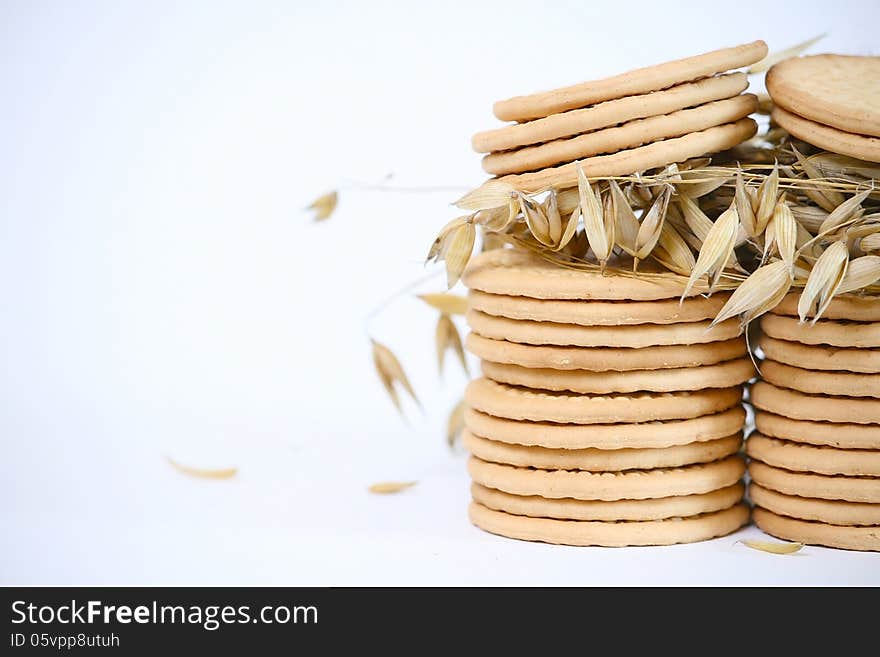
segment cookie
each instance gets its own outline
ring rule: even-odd
[[[744,407],[735,401],[733,406],[719,412],[681,420],[656,421],[628,424],[617,423],[603,424],[562,424],[550,422],[519,421],[497,417],[469,408],[465,412],[465,424],[472,433],[493,441],[517,445],[538,446],[553,449],[577,450],[591,448],[610,450],[622,448],[662,448],[718,439],[742,432],[746,417]]]
[[[465,400],[469,406],[490,415],[518,420],[528,420],[578,424],[634,423],[673,419],[686,419],[719,412],[735,405],[741,400],[741,388],[709,389],[691,392],[590,395],[529,390],[495,382],[485,378],[479,378],[468,384],[465,393]]]
[[[880,57],[822,54],[788,59],[773,66],[766,75],[767,89],[775,104],[804,118],[847,132],[880,137]]]
[[[791,419],[783,416],[763,411],[755,411],[755,421],[757,430],[767,436],[816,445],[825,445],[842,449],[880,449],[880,432],[876,426],[850,423],[832,423],[828,422]]]
[[[518,190],[527,193],[533,193],[576,186],[578,177],[578,167],[582,168],[586,177],[623,176],[729,149],[753,137],[757,131],[757,124],[752,118],[744,118],[737,121],[717,126],[678,137],[661,140],[646,145],[624,150],[611,154],[594,156],[529,173],[510,174],[496,179],[508,183]]]
[[[707,321],[668,325],[645,324],[616,327],[594,326],[582,326],[524,320],[515,320],[485,314],[471,309],[466,315],[466,320],[472,331],[486,338],[509,341],[523,344],[592,347],[638,348],[671,345],[683,345],[702,344],[729,340],[742,334],[742,328],[738,319],[732,318],[710,328],[711,322]]]
[[[807,472],[830,475],[865,476],[880,477],[880,451],[860,449],[836,449],[832,447],[806,445],[764,436],[759,433],[752,433],[746,443],[746,452],[752,458],[775,467],[797,472]]]
[[[759,338],[759,345],[767,359],[810,370],[847,372],[869,374],[880,374],[880,349],[831,347],[819,345],[815,346],[805,345],[795,342],[779,340],[764,335]]]
[[[857,398],[810,395],[797,391],[781,388],[764,381],[759,381],[751,386],[750,400],[754,407],[796,420],[809,420],[821,422],[865,424],[880,424],[880,400],[872,398]],[[880,428],[872,427],[871,430],[876,431]]]
[[[792,389],[811,394],[822,394],[855,397],[880,397],[880,376],[873,374],[838,372],[814,371],[788,365],[770,360],[765,360],[761,366],[761,373],[764,380],[775,385]]]
[[[680,84],[664,90],[602,102],[593,106],[550,115],[533,121],[508,125],[500,128],[476,133],[472,139],[472,147],[476,152],[485,153],[510,150],[533,144],[538,144],[583,133],[592,132],[638,119],[668,114],[684,109],[736,96],[748,87],[747,75],[743,73],[732,73]]]
[[[841,295],[834,297],[823,313],[823,319],[836,319],[865,322],[880,322],[880,297],[872,296]],[[778,305],[773,308],[773,314],[798,317],[797,309],[800,293],[788,293]]]
[[[730,293],[716,293],[709,296],[691,297],[682,302],[677,299],[668,299],[653,301],[608,301],[592,300],[589,304],[576,300],[535,299],[528,297],[486,293],[478,290],[471,290],[468,296],[468,307],[490,315],[518,319],[590,326],[615,326],[639,324],[664,324],[683,323],[714,319],[730,297]]]
[[[533,171],[598,155],[613,153],[670,138],[678,137],[735,121],[746,117],[757,109],[757,97],[752,94],[744,94],[665,114],[639,119],[608,128],[511,150],[491,153],[482,158],[482,167],[488,174],[501,175]]]
[[[771,113],[772,120],[778,125],[794,136],[810,144],[829,151],[872,162],[880,162],[880,138],[842,131],[807,119],[775,106]]]
[[[727,388],[743,384],[756,374],[750,358],[746,357],[720,363],[695,367],[658,370],[637,370],[622,372],[593,372],[585,370],[561,370],[523,367],[516,365],[482,361],[481,365],[484,376],[497,382],[547,391],[567,391],[592,394],[631,393],[639,391],[662,392],[672,392],[684,390],[700,390],[710,388]]]
[[[865,551],[880,551],[880,527],[845,527],[816,522],[800,520],[779,515],[759,507],[754,509],[754,518],[756,525],[766,533],[781,539],[803,543],[845,549]]]
[[[743,437],[739,433],[719,439],[663,448],[641,449],[624,448],[620,449],[550,449],[542,447],[517,445],[495,441],[477,436],[466,429],[462,435],[462,443],[470,453],[483,461],[527,468],[531,467],[549,470],[583,470],[595,472],[669,468],[715,461],[739,452]]]
[[[640,500],[601,501],[566,499],[549,499],[537,496],[520,496],[489,488],[476,483],[471,486],[472,499],[490,509],[518,516],[572,520],[613,522],[618,521],[642,521],[693,516],[727,509],[741,501],[744,493],[744,485],[739,483],[707,493]]]
[[[704,493],[733,485],[745,474],[744,460],[738,456],[731,456],[719,461],[676,468],[595,473],[586,471],[544,470],[525,468],[486,462],[474,457],[469,458],[467,467],[473,481],[487,487],[518,495],[538,495],[545,498],[571,498],[583,500],[634,500]]]
[[[493,294],[554,300],[650,301],[673,298],[677,304],[684,291],[687,281],[684,277],[652,270],[649,264],[638,276],[625,271],[603,273],[597,270],[586,271],[562,267],[521,249],[494,249],[473,257],[464,272],[462,279],[467,288]],[[688,294],[692,296],[708,292],[704,281]]]
[[[472,502],[469,507],[469,517],[474,525],[486,531],[510,538],[564,545],[618,547],[629,546],[666,545],[702,541],[732,533],[748,522],[749,510],[746,504],[738,504],[724,510],[690,517],[638,522],[613,522],[562,520],[515,515],[490,509],[476,502]]]
[[[833,476],[810,473],[794,472],[774,467],[753,459],[749,464],[748,471],[752,480],[762,486],[784,494],[813,498],[840,500],[863,503],[880,503],[880,478],[872,477]]]
[[[635,70],[603,79],[581,83],[553,90],[508,99],[496,102],[493,107],[494,114],[499,120],[520,122],[583,107],[604,101],[666,89],[675,85],[750,65],[764,58],[768,51],[764,41],[756,41],[748,44],[727,48]]]
[[[783,494],[761,486],[753,482],[749,488],[750,499],[756,505],[779,515],[805,520],[845,526],[880,526],[880,505],[836,500],[823,500]]]
[[[646,347],[637,349],[629,348],[578,347],[562,346],[530,345],[491,339],[470,332],[466,339],[466,347],[470,352],[483,359],[495,362],[519,365],[525,367],[547,367],[558,370],[589,370],[594,372],[667,369],[672,368],[688,368],[718,363],[740,357],[747,353],[746,340],[739,338],[700,345]]]
[[[850,347],[869,348],[880,347],[880,322],[862,323],[820,319],[815,324],[805,323],[801,324],[797,318],[768,313],[761,319],[761,329],[768,335],[777,339],[797,342],[810,345],[828,345],[838,347]]]

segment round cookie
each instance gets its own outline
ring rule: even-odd
[[[593,270],[587,271],[563,267],[520,249],[494,249],[474,256],[463,273],[462,281],[470,289],[493,294],[554,300],[652,301],[663,299],[674,299],[676,303],[684,292],[687,280],[683,277],[646,268],[638,277],[622,270],[617,272]],[[705,282],[699,282],[688,295],[694,296],[708,292]]]
[[[801,117],[775,105],[771,113],[771,118],[775,123],[796,137],[808,143],[831,152],[873,162],[880,162],[880,138],[842,131]]]
[[[846,527],[785,517],[756,506],[754,513],[755,524],[767,533],[781,539],[803,543],[845,549],[864,551],[880,551],[880,527]]]
[[[496,179],[511,184],[516,190],[531,193],[576,186],[579,166],[587,177],[622,176],[730,149],[754,136],[757,131],[757,124],[752,118],[744,118],[737,121],[717,126],[678,137],[667,139],[605,155],[599,155],[533,172],[503,176]]]
[[[757,430],[767,436],[816,445],[825,445],[842,449],[856,449],[875,450],[880,449],[880,432],[874,425],[862,425],[850,423],[833,423],[820,421],[798,420],[763,411],[755,411],[755,421]]]
[[[764,436],[759,433],[752,433],[746,443],[746,452],[752,458],[772,466],[796,472],[806,472],[829,475],[863,476],[880,477],[880,451],[859,449],[836,449],[832,447],[806,445]]]
[[[548,499],[537,496],[520,496],[493,489],[474,483],[471,488],[472,497],[474,501],[490,509],[518,516],[540,517],[571,520],[613,522],[618,521],[642,521],[693,516],[727,509],[743,499],[744,485],[738,482],[732,486],[701,494],[639,500],[598,501],[567,499]]]
[[[595,372],[668,369],[707,366],[744,356],[748,352],[744,338],[739,338],[699,345],[675,345],[652,347],[632,348],[577,347],[545,345],[530,345],[488,338],[469,332],[465,344],[468,351],[483,359],[498,363],[505,363],[535,368],[546,367],[557,370],[587,370]]]
[[[716,293],[709,296],[690,297],[681,302],[677,299],[662,299],[654,301],[610,301],[592,300],[588,303],[577,300],[534,299],[528,297],[486,293],[478,290],[470,290],[468,297],[468,307],[486,314],[514,319],[540,321],[588,326],[613,326],[647,324],[669,324],[711,320],[718,314],[730,297],[729,293]]]
[[[684,390],[700,390],[710,388],[727,388],[745,383],[755,375],[755,369],[750,359],[746,357],[715,364],[688,368],[649,370],[637,370],[622,372],[595,372],[584,370],[561,370],[523,367],[518,365],[495,363],[483,360],[481,365],[484,376],[497,382],[547,391],[567,391],[592,394],[631,393],[639,391],[662,392],[672,392]]]
[[[830,500],[814,499],[783,494],[763,487],[753,482],[749,488],[749,495],[752,503],[779,515],[805,520],[845,526],[880,526],[880,504],[872,504]]]
[[[771,466],[759,461],[752,460],[747,467],[751,480],[766,488],[785,494],[804,497],[867,503],[880,503],[880,477],[856,477],[795,472]]]
[[[757,109],[757,97],[752,94],[744,94],[665,114],[633,120],[623,124],[577,135],[511,150],[490,153],[482,158],[482,167],[488,174],[499,175],[532,171],[594,156],[616,152],[671,138],[678,137],[742,119]]]
[[[682,420],[656,421],[631,424],[561,424],[550,422],[538,422],[520,421],[497,417],[469,408],[465,409],[465,424],[472,433],[496,442],[556,449],[575,450],[591,448],[610,450],[624,448],[645,449],[662,448],[718,439],[742,432],[746,415],[742,405],[737,404],[723,411]]]
[[[625,499],[633,500],[705,493],[734,484],[745,474],[745,465],[741,456],[731,456],[719,461],[676,468],[595,473],[586,471],[542,470],[491,463],[470,456],[468,463],[468,471],[473,481],[487,487],[518,495],[538,495],[545,498],[571,498],[585,500],[602,500],[607,501]]]
[[[713,327],[709,321],[662,325],[648,324],[614,327],[598,326],[582,326],[524,320],[517,320],[489,315],[470,309],[465,317],[472,331],[486,338],[509,341],[523,344],[592,347],[638,348],[659,346],[703,344],[729,340],[737,337],[743,332],[738,318],[731,318]]]
[[[880,377],[876,374],[868,374],[837,372],[815,371],[792,366],[766,359],[761,366],[761,374],[763,379],[768,382],[781,387],[786,387],[810,394],[823,394],[856,397],[869,397],[876,398],[880,397]]]
[[[546,117],[523,123],[512,124],[475,134],[472,139],[472,147],[476,152],[485,153],[510,150],[533,144],[539,144],[583,133],[592,132],[638,119],[672,113],[687,108],[736,96],[748,87],[747,75],[743,73],[733,73],[680,84],[665,90],[602,102],[593,106],[550,115]]]
[[[761,328],[768,335],[773,338],[811,345],[828,345],[838,347],[848,347],[869,348],[880,347],[880,322],[860,323],[820,319],[814,324],[805,323],[801,324],[797,318],[767,313],[761,320]]]
[[[866,424],[880,424],[880,400],[872,398],[856,398],[810,395],[797,391],[781,388],[764,381],[759,381],[751,386],[750,401],[755,407],[779,415],[797,420],[810,420],[820,422]],[[877,427],[871,427],[872,431],[878,431]]]
[[[823,318],[835,320],[845,320],[865,322],[880,322],[880,297],[872,296],[840,295],[833,298],[823,314]],[[800,293],[788,293],[778,305],[773,308],[773,314],[784,315],[798,317],[797,309]]]
[[[485,378],[479,378],[468,384],[465,393],[465,401],[471,407],[493,416],[517,420],[528,420],[583,424],[633,423],[698,417],[728,409],[741,401],[742,392],[739,387],[685,392],[590,395],[529,390],[498,383]]]
[[[753,64],[767,56],[767,45],[762,40],[734,47],[721,49],[702,54],[647,67],[599,80],[584,82],[570,86],[523,96],[519,96],[496,102],[493,107],[494,114],[499,120],[520,122],[583,107],[604,101],[666,89],[672,86]]]
[[[804,118],[847,132],[880,137],[880,57],[823,54],[787,59],[773,66],[768,72],[766,78],[767,89],[775,104]]]
[[[725,510],[691,517],[638,522],[610,522],[562,520],[514,515],[490,509],[473,501],[469,507],[469,517],[474,525],[486,531],[510,538],[564,545],[618,547],[629,546],[666,545],[702,541],[732,533],[748,522],[749,510],[746,504],[737,504]]]
[[[550,449],[541,447],[516,445],[486,439],[478,436],[466,429],[462,436],[463,446],[474,456],[486,462],[505,464],[525,468],[538,468],[546,470],[582,470],[594,472],[641,470],[656,468],[670,468],[715,461],[737,453],[742,445],[742,434],[737,434],[718,439],[663,448],[637,449],[628,448],[614,449]]]
[[[835,371],[869,374],[880,374],[880,349],[858,348],[848,348],[804,345],[800,343],[780,340],[762,334],[759,340],[759,345],[768,359],[808,370]]]

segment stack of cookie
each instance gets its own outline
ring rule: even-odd
[[[761,367],[763,380],[752,387],[751,400],[756,409],[756,431],[747,439],[751,480],[750,497],[756,506],[754,518],[760,528],[776,537],[802,542],[858,550],[880,550],[880,299],[849,296],[835,298],[816,325],[800,324],[797,315],[797,295],[791,294],[763,319],[760,343],[765,359]]]
[[[757,125],[748,115],[758,109],[755,95],[741,93],[749,86],[745,73],[728,71],[755,63],[768,54],[763,40],[645,68],[608,78],[497,102],[493,108],[496,118],[517,123],[476,134],[471,141],[476,152],[487,153],[483,159],[484,170],[503,179],[525,192],[574,186],[578,178],[574,163],[579,161],[587,177],[629,174],[731,148],[755,135]]]
[[[464,443],[470,451],[469,471],[473,480],[470,514],[473,523],[490,532],[521,539],[573,545],[656,545],[698,541],[730,533],[748,521],[748,507],[742,503],[744,464],[740,452],[745,413],[742,406],[742,384],[755,373],[737,319],[709,326],[729,295],[692,296],[680,304],[681,286],[667,278],[615,275],[564,269],[518,250],[496,249],[473,258],[463,278],[470,289],[467,348],[481,359],[483,376],[468,385]]]
[[[823,149],[867,161],[880,162],[880,57],[850,56],[827,54],[788,59],[772,67],[766,78],[767,89],[774,103],[772,118],[780,126],[796,137]]]

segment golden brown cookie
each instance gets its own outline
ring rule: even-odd
[[[880,526],[880,504],[859,503],[836,500],[826,500],[809,498],[793,495],[786,495],[761,486],[753,482],[749,488],[750,499],[756,505],[779,515],[805,520],[845,526]]]
[[[771,117],[774,122],[791,134],[804,141],[829,151],[872,162],[880,162],[880,138],[842,131],[832,127],[809,120],[776,106],[772,109]]]
[[[821,422],[865,424],[880,424],[880,400],[872,398],[855,398],[805,394],[801,392],[778,387],[764,381],[759,381],[751,386],[750,400],[754,406],[765,411],[797,420],[809,420]]]
[[[777,339],[798,342],[811,345],[827,345],[837,347],[850,347],[869,348],[880,347],[880,322],[860,323],[835,320],[818,320],[815,324],[807,323],[800,324],[797,318],[768,313],[761,319],[761,328],[768,335]]]
[[[757,124],[752,118],[744,118],[737,121],[713,127],[679,137],[671,138],[606,155],[598,155],[532,172],[502,176],[496,179],[510,184],[517,190],[527,193],[535,193],[551,189],[558,189],[576,186],[579,166],[587,177],[616,176],[629,175],[646,170],[730,149],[753,137],[757,131]]]
[[[880,322],[880,297],[874,296],[860,296],[847,294],[834,297],[823,313],[823,318],[835,320],[847,320],[863,322]],[[773,310],[776,315],[798,316],[798,303],[801,293],[789,293],[783,299]]]
[[[861,551],[880,551],[880,527],[875,526],[865,527],[845,527],[823,523],[789,518],[759,507],[754,509],[754,517],[756,525],[767,533],[781,539],[809,544]]]
[[[665,299],[653,301],[610,301],[592,300],[588,303],[578,300],[533,299],[528,297],[486,293],[478,290],[471,290],[468,296],[468,307],[490,315],[518,319],[590,326],[614,326],[644,324],[666,324],[683,323],[713,319],[723,307],[730,297],[730,293],[716,293],[709,296],[690,297],[681,302],[677,299]]]
[[[747,454],[752,458],[772,466],[796,472],[807,472],[830,475],[865,476],[880,477],[880,451],[860,449],[838,449],[831,447],[809,445],[767,437],[759,433],[752,433],[746,443]]]
[[[880,503],[880,478],[876,477],[833,476],[810,473],[796,472],[774,467],[753,459],[749,464],[748,471],[752,480],[762,486],[781,493],[805,497],[866,503]]]
[[[521,421],[497,417],[469,408],[465,412],[465,423],[471,432],[491,440],[518,445],[533,445],[556,449],[576,450],[590,448],[613,450],[624,448],[661,448],[719,439],[742,431],[746,415],[741,404],[735,402],[734,406],[719,412],[681,420],[655,421],[628,424],[620,423],[592,424],[564,424],[549,422]]]
[[[762,40],[734,47],[721,49],[702,54],[639,69],[607,78],[524,96],[519,96],[496,102],[493,107],[494,116],[504,121],[524,121],[583,107],[604,101],[666,89],[675,85],[750,65],[764,58],[767,54],[767,46]]]
[[[469,516],[474,525],[488,532],[511,538],[565,545],[618,547],[641,545],[667,545],[701,541],[732,533],[748,522],[749,510],[746,504],[738,504],[721,511],[683,518],[638,522],[605,522],[549,519],[514,515],[490,509],[476,502],[472,502],[469,508]]]
[[[880,57],[822,54],[788,59],[773,66],[766,75],[766,87],[775,104],[804,118],[847,132],[880,137]]]
[[[637,500],[596,501],[590,500],[576,500],[571,498],[549,499],[537,496],[520,496],[485,487],[479,484],[472,484],[471,490],[474,501],[490,509],[518,516],[540,517],[571,520],[613,522],[618,521],[642,521],[693,516],[727,509],[742,500],[744,487],[741,482],[727,487],[701,494]]]
[[[485,378],[478,378],[466,387],[465,400],[469,406],[490,415],[512,419],[581,424],[637,423],[658,420],[683,419],[716,413],[734,406],[741,400],[741,388],[709,389],[691,392],[594,395],[538,391],[500,384]]]
[[[732,485],[745,474],[745,465],[741,456],[730,456],[720,461],[674,468],[595,473],[586,471],[544,470],[489,463],[473,457],[468,459],[468,471],[474,481],[484,486],[517,495],[538,495],[545,498],[571,498],[583,500],[597,500],[644,499],[705,493]]]
[[[487,338],[470,332],[466,339],[466,347],[470,352],[483,359],[495,362],[519,365],[525,367],[546,367],[559,370],[589,370],[593,372],[667,369],[672,368],[688,368],[718,363],[744,356],[747,352],[745,340],[740,338],[698,345],[675,345],[638,348],[573,347],[569,346],[531,345]]]
[[[759,344],[767,359],[810,370],[847,372],[869,374],[880,374],[880,349],[834,347],[819,345],[806,345],[796,342],[780,340],[762,334],[759,340]]]
[[[666,114],[638,119],[612,127],[511,150],[491,153],[482,158],[482,167],[488,174],[499,175],[528,172],[599,155],[607,154],[708,129],[715,126],[731,123],[748,116],[757,109],[757,97],[752,94],[743,94]]]
[[[462,443],[470,453],[483,461],[527,468],[531,467],[549,470],[585,470],[595,472],[671,468],[700,463],[706,463],[724,458],[738,452],[742,443],[742,437],[740,433],[722,438],[662,448],[635,449],[631,448],[611,449],[550,449],[542,447],[517,445],[482,438],[466,429],[462,435]]]
[[[810,394],[823,394],[839,396],[880,398],[880,375],[842,372],[815,371],[792,366],[766,359],[761,366],[761,375],[764,380],[777,386],[798,390]]]
[[[816,445],[825,445],[842,449],[880,449],[880,432],[876,426],[868,424],[840,423],[791,419],[780,415],[758,410],[755,414],[756,429],[767,436]]]
[[[582,326],[524,320],[515,320],[485,314],[471,309],[466,316],[468,324],[474,332],[484,337],[497,340],[506,340],[523,344],[592,347],[640,348],[657,346],[702,344],[729,340],[743,333],[739,319],[731,318],[713,327],[710,321],[692,322],[681,324],[646,324],[615,327],[597,326]]]

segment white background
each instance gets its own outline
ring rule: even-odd
[[[441,384],[433,360],[433,312],[406,296],[366,327],[363,319],[385,296],[426,274],[421,262],[437,228],[455,215],[447,203],[481,180],[478,157],[468,148],[471,133],[495,125],[489,109],[494,100],[763,37],[776,50],[828,30],[820,50],[866,54],[877,45],[878,2],[740,2],[717,7],[708,2],[505,2],[434,3],[340,2],[1,2],[0,17],[0,380],[1,583],[232,584],[433,584],[880,583],[880,556],[811,548],[786,559],[748,550],[730,537],[699,545],[643,549],[575,549],[508,541],[479,532],[466,521],[467,484],[463,454],[449,454],[443,438],[445,417],[466,382],[453,363]],[[399,419],[371,370],[367,330],[399,354],[426,406],[424,415],[408,406],[408,424]],[[209,481],[188,478],[167,465],[166,456],[197,466],[238,466],[235,480]],[[317,194],[340,187],[338,213],[326,223],[314,224],[302,210]],[[390,479],[419,480],[404,494],[379,498],[365,492],[370,483]],[[401,187],[450,187],[438,192],[375,191],[375,183]],[[421,289],[440,289],[438,278]]]

